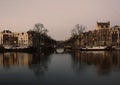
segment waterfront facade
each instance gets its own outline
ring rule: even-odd
[[[118,25],[114,26],[111,28],[111,37],[112,41],[111,41],[113,45],[118,46],[119,48],[120,44],[120,26],[116,26]]]
[[[24,47],[24,48],[29,46],[28,41],[29,43],[28,38],[28,34],[26,33],[22,33],[12,32],[8,30],[4,30],[4,31],[0,33],[0,45],[4,46],[5,47]]]
[[[110,22],[97,22],[97,26],[96,29],[98,32],[98,39],[100,40],[96,41],[98,44],[98,46],[104,46],[112,44],[110,42],[110,37],[108,36],[111,36],[110,31]]]
[[[28,34],[26,33],[18,33],[18,46],[21,47],[28,47]]]
[[[85,47],[99,47],[104,46],[102,47],[111,46],[115,46],[119,47],[120,45],[120,26],[116,26],[110,27],[110,22],[97,22],[96,25],[96,29],[95,29],[91,31],[89,31],[82,33],[81,39],[79,38],[77,38],[75,42],[77,41],[76,46]],[[81,42],[78,42],[79,41]]]

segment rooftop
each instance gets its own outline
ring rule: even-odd
[[[97,22],[97,26],[100,26],[102,28],[106,27],[106,28],[110,27],[110,22],[109,21],[107,22]]]

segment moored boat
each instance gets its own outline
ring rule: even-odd
[[[105,49],[108,47],[104,46],[99,46],[101,47],[92,47],[82,48],[79,50],[84,51],[100,51],[109,50],[111,49]]]

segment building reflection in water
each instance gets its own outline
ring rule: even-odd
[[[0,53],[0,67],[3,67],[3,69],[10,69],[12,67],[22,67],[26,66],[35,73],[36,76],[43,75],[46,70],[47,72],[49,60],[49,54],[40,53],[36,53],[32,54],[26,53],[12,52],[8,53]]]
[[[120,71],[120,52],[118,51],[93,51],[83,52],[77,51],[72,54],[74,56],[72,56],[74,63],[73,61],[73,66],[76,70],[78,72],[84,69],[85,69],[86,66],[91,66],[95,67],[96,71],[99,75],[103,75],[108,74],[112,71],[114,70],[116,71]]]
[[[45,72],[46,71],[48,70],[48,66],[50,62],[50,58],[49,55],[51,54],[41,53],[34,53],[31,58],[31,61],[29,63],[29,67],[32,71],[33,69],[33,72],[37,75],[35,76],[43,75]]]

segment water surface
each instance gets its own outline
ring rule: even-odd
[[[111,51],[113,52],[105,51],[95,51],[81,52],[77,51],[73,53],[50,53],[52,54],[44,53],[21,53],[17,52],[7,53],[0,53],[0,84],[5,85],[9,84],[12,85],[27,85],[25,84],[32,85],[114,85],[120,85],[120,52],[118,51]]]

